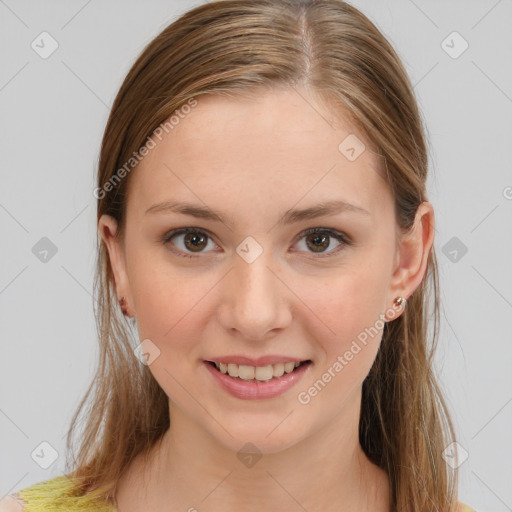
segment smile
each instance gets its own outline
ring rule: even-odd
[[[227,363],[209,361],[209,363],[214,365],[221,373],[226,374],[233,378],[247,381],[264,382],[279,378],[294,371],[295,369],[310,361],[301,361],[273,364],[275,365],[258,366],[240,365],[233,363],[225,364]]]
[[[294,387],[310,369],[312,365],[311,360],[279,363],[260,367],[239,364],[203,361],[203,365],[215,382],[222,389],[234,397],[240,399],[267,399],[277,397]]]

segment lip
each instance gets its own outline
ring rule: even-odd
[[[308,358],[293,358],[288,356],[274,355],[263,356],[255,359],[240,355],[234,355],[232,356],[220,356],[209,359],[206,361],[228,364],[232,363],[233,364],[261,367],[280,363],[295,362],[299,362],[308,360]]]
[[[304,375],[309,369],[312,363],[310,362],[303,364],[290,373],[269,381],[255,382],[232,378],[228,374],[224,374],[208,361],[203,361],[203,364],[215,380],[222,388],[233,396],[242,399],[266,399],[276,397],[284,393],[293,387]],[[286,362],[297,361],[295,360],[290,360]]]

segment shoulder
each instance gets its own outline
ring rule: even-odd
[[[75,481],[66,475],[63,475],[44,481],[35,484],[20,490],[15,494],[7,496],[0,501],[0,512],[30,512],[34,511],[41,512],[45,511],[52,512],[73,512],[78,511],[113,512],[117,511],[114,506],[98,499],[81,494]]]
[[[24,512],[24,502],[20,498],[15,495],[8,495],[0,500],[0,512]]]

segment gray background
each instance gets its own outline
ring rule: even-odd
[[[179,14],[200,2],[111,0],[68,1],[0,0],[0,146],[1,150],[0,223],[0,334],[2,354],[0,360],[0,497],[64,472],[64,437],[73,412],[91,377],[97,353],[91,294],[94,258],[95,220],[94,177],[102,134],[111,104],[126,72],[144,45]],[[469,455],[460,468],[460,499],[480,511],[512,511],[512,263],[512,0],[451,1],[397,0],[386,2],[360,0],[351,2],[372,19],[398,49],[412,80],[430,134],[431,172],[428,195],[436,210],[436,248],[439,256],[443,314],[437,361],[440,375],[455,422],[461,446]],[[33,41],[48,52],[51,41],[40,33],[46,30],[58,44],[57,50],[45,60],[31,46]],[[42,259],[46,236],[58,250]],[[460,55],[465,40],[470,46]]]

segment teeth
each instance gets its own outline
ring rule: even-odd
[[[230,376],[237,377],[239,376],[239,367],[237,364],[233,364],[231,363],[227,365],[227,371],[229,372]]]
[[[255,378],[255,367],[243,365],[239,365],[238,370],[238,377],[241,379],[246,380],[250,380]]]
[[[295,366],[295,363],[293,362],[289,362],[284,364],[284,369],[285,373],[290,373],[294,370]]]
[[[273,376],[276,377],[281,377],[284,373],[284,367],[285,367],[284,363],[279,363],[274,365],[273,366]]]
[[[290,373],[302,363],[298,362],[278,363],[274,365],[269,365],[262,367],[257,367],[245,365],[239,365],[232,363],[227,364],[215,362],[215,366],[223,373],[228,374],[232,377],[237,377],[243,380],[250,380],[255,379],[259,381],[268,381],[273,378],[277,378]]]
[[[255,376],[256,380],[264,381],[269,380],[271,380],[273,376],[273,368],[272,364],[264,367],[256,367],[255,370]]]

